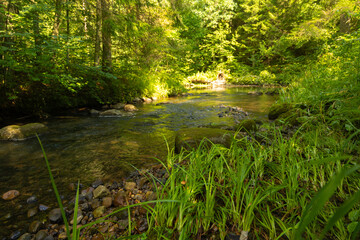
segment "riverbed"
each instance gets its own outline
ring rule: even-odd
[[[79,181],[86,186],[97,179],[101,179],[105,182],[119,181],[127,176],[137,168],[144,168],[165,159],[168,152],[168,147],[173,145],[175,131],[185,128],[206,126],[218,124],[225,125],[234,125],[236,120],[230,116],[222,115],[225,106],[239,107],[248,113],[251,118],[266,119],[267,110],[275,100],[275,96],[265,95],[247,94],[252,91],[260,91],[260,88],[220,88],[212,89],[191,90],[186,96],[170,98],[146,104],[137,105],[139,110],[134,116],[120,117],[66,116],[55,117],[43,123],[48,127],[48,132],[40,136],[61,194],[67,198],[72,194],[69,189],[69,184]],[[37,139],[33,138],[24,141],[14,142],[0,142],[0,193],[2,194],[9,190],[15,189],[20,191],[20,196],[12,201],[0,200],[0,236],[8,236],[14,229],[25,228],[28,220],[26,214],[29,208],[26,200],[31,196],[37,196],[37,204],[43,204],[50,207],[56,207],[56,200],[52,190],[42,153]]]

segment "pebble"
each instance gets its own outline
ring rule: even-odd
[[[136,183],[134,182],[126,182],[125,185],[125,189],[128,191],[133,191],[135,189],[136,185]]]
[[[54,208],[56,209],[52,209],[49,214],[49,216],[48,216],[50,221],[53,222],[58,222],[61,218],[62,217],[60,208]]]
[[[98,186],[103,185],[103,184],[102,180],[99,179],[95,181],[90,185],[94,188],[97,188]]]
[[[11,200],[19,196],[20,194],[20,192],[16,190],[11,190],[7,192],[2,195],[2,198],[5,200]]]
[[[55,238],[51,235],[49,235],[42,240],[55,240],[53,239]],[[42,239],[35,239],[37,240],[41,240]]]
[[[124,191],[121,190],[115,195],[113,203],[115,207],[124,206],[126,203],[126,195]]]
[[[49,237],[48,233],[44,230],[42,230],[38,232],[37,233],[35,236],[35,240],[44,240],[46,239],[51,240],[47,237]],[[53,239],[51,235],[50,237]]]
[[[49,209],[49,207],[45,205],[41,204],[39,206],[39,210],[41,211],[45,211]]]
[[[17,230],[10,235],[10,240],[14,240],[17,239],[22,235],[20,230]]]
[[[103,206],[99,206],[101,207],[96,208],[93,212],[94,217],[97,218],[101,217],[104,213],[105,211],[105,207]]]
[[[42,224],[40,221],[33,221],[30,225],[28,230],[29,230],[30,233],[34,233],[38,232]]]
[[[119,220],[118,222],[119,228],[120,230],[124,230],[128,227],[129,223],[128,220]]]
[[[67,236],[65,232],[64,232],[60,233],[60,235],[58,237],[58,239],[67,239]]]
[[[32,235],[30,233],[26,233],[22,235],[21,235],[19,239],[17,240],[31,240],[32,239]]]
[[[99,198],[110,195],[110,191],[103,185],[101,185],[97,187],[93,192],[93,198]]]
[[[107,208],[109,208],[112,204],[112,198],[110,197],[104,197],[102,201],[102,205],[106,207]]]
[[[28,203],[29,204],[37,202],[37,197],[36,196],[32,196],[30,197],[25,201]]]
[[[31,208],[33,209],[29,209],[27,213],[27,217],[30,218],[37,214],[38,213],[38,209],[36,208]]]

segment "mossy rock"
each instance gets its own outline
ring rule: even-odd
[[[187,129],[183,129],[176,132],[175,143],[175,152],[178,153],[183,149],[190,150],[197,148],[200,144],[205,137],[205,143],[207,146],[211,146],[211,143],[220,144],[226,147],[230,147],[235,132],[221,129],[209,128],[189,128]]]
[[[291,104],[285,103],[281,103],[279,104],[275,104],[270,107],[268,115],[269,120],[273,120],[277,119],[280,115],[287,112],[292,109],[292,108]]]
[[[301,124],[301,120],[299,118],[304,116],[305,115],[304,110],[303,110],[299,108],[293,108],[295,109],[291,109],[291,110],[281,114],[280,115],[278,118],[278,120],[282,120],[285,124],[293,126],[297,126]]]
[[[47,128],[44,124],[38,123],[30,123],[22,126],[14,125],[10,125],[0,129],[0,140],[13,140],[15,141],[24,140],[31,137],[35,137],[35,134],[39,134],[44,133],[47,129]]]
[[[237,126],[236,124],[236,129],[239,131],[245,132],[249,132],[256,131],[257,129],[257,125],[255,120],[253,119],[246,119],[242,120]]]

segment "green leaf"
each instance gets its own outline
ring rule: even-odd
[[[354,210],[350,212],[348,218],[349,216],[349,219],[353,222],[358,220],[360,215],[360,210]]]

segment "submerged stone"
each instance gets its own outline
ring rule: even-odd
[[[221,129],[207,128],[187,128],[189,129],[184,129],[177,131],[175,139],[175,150],[177,154],[183,149],[190,150],[195,148],[199,146],[203,139],[205,139],[204,142],[209,147],[211,143],[220,144],[226,147],[230,147],[235,132]]]
[[[11,200],[19,196],[20,194],[20,192],[16,190],[11,190],[7,192],[2,195],[2,198],[5,200]]]

